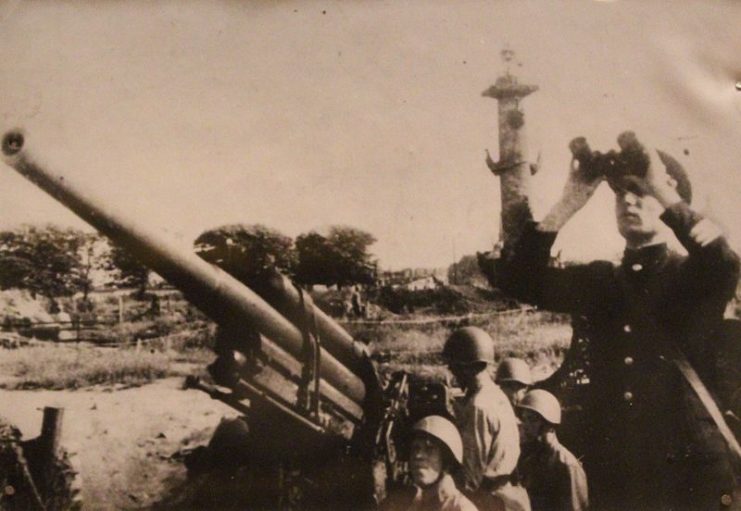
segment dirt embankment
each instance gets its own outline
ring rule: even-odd
[[[182,378],[168,378],[141,387],[125,389],[98,388],[70,391],[16,391],[0,390],[0,414],[21,429],[25,440],[39,435],[43,406],[56,406],[65,408],[62,444],[77,455],[72,459],[81,474],[84,509],[97,510],[130,509],[145,509],[160,499],[168,488],[183,481],[186,473],[182,462],[173,455],[185,449],[206,443],[222,416],[236,416],[236,411],[196,390],[181,390]]]

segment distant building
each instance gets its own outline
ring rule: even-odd
[[[441,285],[447,285],[447,276],[446,269],[434,268],[436,269],[424,268],[407,268],[396,271],[383,271],[379,272],[378,285],[382,286],[401,287],[408,289],[433,289]]]
[[[434,275],[430,275],[432,276],[428,276],[416,279],[402,286],[406,289],[413,291],[428,290],[435,289],[444,285],[442,281]]]

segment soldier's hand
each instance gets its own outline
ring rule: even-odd
[[[644,140],[640,140],[633,131],[625,131],[619,135],[617,141],[621,151],[619,156],[624,167],[614,180],[615,189],[628,191],[641,196],[647,195],[655,197],[665,208],[681,200],[676,191],[676,183],[671,179],[666,170],[666,166],[660,155],[655,148],[654,144],[649,144]]]
[[[603,175],[591,175],[583,170],[578,159],[575,157],[571,159],[568,177],[560,199],[551,209],[539,224],[537,229],[547,232],[556,232],[578,211],[586,204],[604,179]]]
[[[603,180],[604,176],[585,171],[583,162],[573,157],[570,163],[569,174],[562,193],[562,201],[567,201],[573,204],[575,210],[581,208],[589,199]]]
[[[704,218],[694,225],[690,231],[690,237],[701,246],[704,247],[711,243],[721,236],[722,234],[721,228],[708,219]]]
[[[662,195],[673,192],[676,193],[676,183],[668,174],[664,163],[659,156],[656,149],[651,149],[647,151],[649,158],[649,164],[645,178],[645,183],[648,193],[658,198]]]
[[[676,191],[676,183],[667,173],[666,166],[653,146],[640,142],[634,132],[628,131],[621,134],[617,139],[623,155],[628,155],[629,161],[633,161],[637,168],[622,178],[622,185],[627,190],[640,195],[649,195],[655,197],[665,208],[681,200]]]

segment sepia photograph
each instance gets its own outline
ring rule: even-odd
[[[0,511],[124,510],[647,511],[741,510],[741,168],[741,3],[728,0],[540,0],[214,0],[0,1]]]

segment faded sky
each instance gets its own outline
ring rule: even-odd
[[[499,52],[507,43],[518,53],[513,72],[541,89],[525,100],[531,156],[542,153],[542,168],[534,184],[535,214],[542,214],[560,190],[568,162],[568,140],[585,134],[596,148],[608,149],[619,132],[630,127],[680,158],[691,171],[697,190],[697,205],[722,222],[740,246],[741,94],[733,86],[741,77],[741,2],[456,1],[330,2],[214,2],[181,0],[170,2],[0,2],[0,129],[23,126],[30,150],[59,173],[83,184],[116,208],[189,241],[206,228],[232,222],[263,223],[292,235],[333,224],[351,224],[373,233],[380,240],[372,247],[384,267],[444,266],[463,254],[488,249],[497,237],[499,207],[497,183],[483,164],[484,147],[496,152],[496,101],[480,96],[504,69]],[[615,231],[610,192],[603,189],[558,238],[566,258],[611,257],[622,249]],[[72,214],[3,165],[0,169],[0,229],[34,221],[83,226]]]

